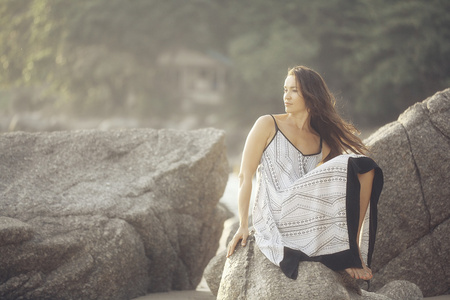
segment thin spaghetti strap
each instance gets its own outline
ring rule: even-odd
[[[268,144],[265,146],[264,151],[266,150],[275,138],[275,137],[277,134],[279,130],[276,120],[274,116],[270,114],[271,117],[273,118],[276,131],[275,132],[275,133]]]
[[[277,131],[280,129],[278,128],[276,120],[272,114],[269,115],[273,118],[276,130]]]

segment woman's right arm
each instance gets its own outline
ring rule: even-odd
[[[232,255],[238,242],[242,239],[241,246],[245,246],[249,234],[248,223],[249,207],[252,189],[252,180],[260,161],[263,152],[266,146],[270,141],[271,137],[273,137],[275,130],[274,122],[271,116],[267,115],[259,118],[255,123],[246,139],[241,164],[239,176],[238,206],[240,226],[233,238],[228,245],[227,252],[227,257]]]

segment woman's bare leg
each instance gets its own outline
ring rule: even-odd
[[[357,241],[360,258],[364,268],[350,268],[346,269],[347,273],[352,277],[358,279],[368,280],[372,278],[372,272],[365,264],[363,258],[362,260],[361,252],[359,248],[359,243],[362,225],[364,220],[365,216],[370,200],[371,195],[374,176],[374,169],[368,172],[363,174],[357,174],[360,182],[360,214],[358,230],[357,235]]]

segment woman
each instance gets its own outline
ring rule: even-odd
[[[238,242],[245,246],[249,235],[248,215],[253,176],[258,169],[257,193],[253,210],[253,224],[256,242],[259,248],[270,261],[279,266],[288,277],[295,279],[298,273],[298,265],[300,261],[316,261],[321,262],[333,270],[346,270],[352,278],[368,280],[372,278],[372,273],[369,268],[374,245],[376,226],[376,206],[383,183],[382,171],[373,160],[363,155],[367,150],[361,140],[353,134],[355,128],[341,119],[334,108],[335,100],[320,75],[307,67],[301,66],[289,70],[284,87],[284,96],[285,114],[262,116],[256,121],[247,138],[244,149],[239,177],[240,181],[238,200],[240,227],[228,245],[227,258],[232,255]]]

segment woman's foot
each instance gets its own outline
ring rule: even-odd
[[[363,264],[363,268],[349,268],[344,270],[353,278],[357,279],[370,280],[373,276],[372,272],[367,266]]]

